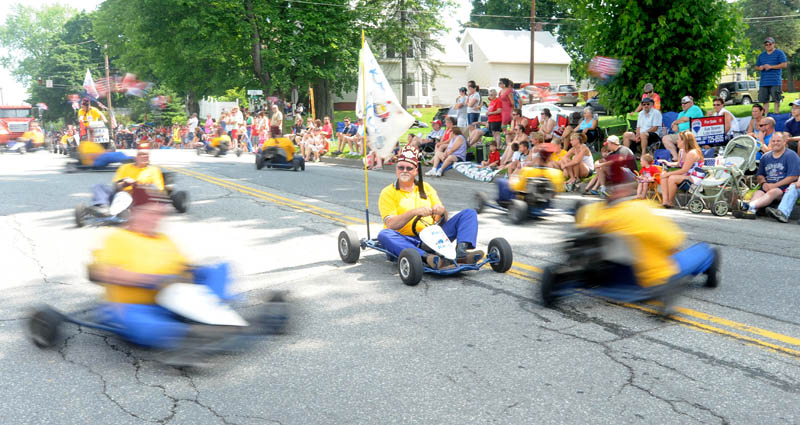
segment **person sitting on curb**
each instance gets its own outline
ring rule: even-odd
[[[396,257],[406,248],[416,248],[429,267],[436,269],[451,268],[455,266],[450,260],[420,249],[421,241],[417,234],[427,226],[435,223],[437,217],[447,217],[446,222],[440,226],[449,239],[457,241],[457,262],[475,264],[485,255],[481,250],[474,250],[476,246],[478,228],[477,213],[472,209],[466,209],[448,218],[447,211],[433,187],[423,181],[419,159],[421,154],[416,148],[407,146],[400,153],[395,167],[396,181],[382,189],[379,199],[379,209],[385,227],[378,235],[378,240],[383,247]]]
[[[690,129],[692,119],[701,118],[703,117],[703,112],[696,104],[695,106],[692,96],[684,96],[681,101],[682,109],[677,118],[671,125],[671,129],[675,134],[664,135],[663,140],[664,147],[670,151],[673,162],[678,160],[678,152],[676,148],[677,144],[677,134]]]
[[[757,183],[761,185],[760,189],[755,192],[749,202],[742,202],[742,211],[734,211],[734,218],[755,219],[757,209],[768,206],[775,200],[782,198],[790,185],[797,181],[800,174],[800,158],[795,152],[786,149],[786,133],[776,132],[772,136],[770,147],[771,151],[763,156],[760,161],[757,173]]]
[[[620,141],[617,135],[610,135],[604,144],[609,153],[605,160],[596,162],[595,165],[595,170],[597,174],[597,183],[599,189],[591,194],[597,194],[604,197],[607,196],[605,184],[608,176],[608,167],[617,157],[626,158],[625,164],[632,177],[635,176],[636,166],[633,157],[633,152],[628,148],[620,145]]]
[[[764,117],[759,124],[760,130],[755,136],[758,143],[759,152],[757,152],[756,159],[760,160],[763,155],[771,151],[769,145],[772,138],[775,133],[775,120],[771,117]]]

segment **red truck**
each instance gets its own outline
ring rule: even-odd
[[[4,105],[0,105],[0,144],[6,144],[10,141],[14,141],[30,129],[31,123],[34,120],[31,105],[20,105],[16,106]]]

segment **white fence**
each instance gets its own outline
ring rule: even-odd
[[[213,119],[218,119],[222,112],[230,111],[234,107],[238,107],[238,100],[234,102],[226,102],[216,101],[214,98],[208,99],[203,98],[199,103],[199,118],[204,119],[210,113]]]

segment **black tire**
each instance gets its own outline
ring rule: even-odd
[[[577,219],[578,211],[588,203],[582,200],[577,200],[574,205],[573,216],[577,222]]]
[[[242,155],[242,149],[238,148],[235,150],[235,154],[238,158],[239,157]]]
[[[719,97],[725,102],[727,102],[729,100],[730,94],[728,89],[726,88],[724,88],[719,91]]]
[[[517,224],[518,225],[524,223],[528,216],[528,205],[523,201],[518,199],[514,199],[509,206],[508,211],[508,215],[513,224]]]
[[[202,154],[203,150],[203,149],[199,147],[197,149],[196,147],[196,152],[199,157]]]
[[[257,321],[256,333],[262,335],[274,335],[285,334],[289,325],[290,311],[289,303],[285,299],[282,293],[278,292],[271,292],[265,297],[266,301]]]
[[[344,229],[339,235],[337,241],[338,251],[343,262],[350,264],[356,263],[360,256],[360,250],[361,248],[359,239],[356,232],[349,229]]]
[[[60,326],[64,321],[62,315],[48,306],[44,306],[34,312],[28,320],[28,332],[33,344],[42,349],[49,348],[53,346],[58,338],[60,333]]]
[[[421,280],[423,274],[424,266],[419,252],[414,248],[406,248],[401,252],[397,262],[399,275],[404,284],[410,286],[416,286]]]
[[[263,156],[259,154],[259,155],[256,156],[255,163],[256,169],[259,170],[263,169],[264,165],[264,161],[265,163]]]
[[[557,285],[557,273],[554,266],[549,266],[544,268],[540,277],[540,294],[542,305],[547,308],[553,308],[556,306],[558,298],[554,293]]]
[[[481,192],[476,192],[474,196],[474,203],[473,207],[478,215],[483,211],[485,206],[488,201],[488,197],[485,193]]]
[[[188,192],[184,191],[177,191],[172,193],[170,197],[173,205],[176,210],[180,213],[185,213],[188,209],[189,199]]]
[[[513,253],[510,245],[507,240],[501,237],[490,240],[488,247],[488,255],[494,254],[498,257],[498,261],[490,264],[492,268],[495,272],[504,273],[509,270],[513,262]]]
[[[743,96],[741,102],[742,105],[748,105],[752,104],[752,99],[748,96]]]
[[[713,262],[709,269],[705,272],[706,276],[706,280],[703,287],[711,288],[715,288],[719,286],[720,275],[721,259],[721,254],[718,248],[713,248],[714,258]]]
[[[293,158],[291,170],[296,172],[299,171],[300,167],[299,161],[296,159],[294,159]]]
[[[75,223],[77,228],[83,227],[84,223],[84,218],[85,214],[86,206],[82,204],[77,205],[75,208],[74,214],[75,218]]]

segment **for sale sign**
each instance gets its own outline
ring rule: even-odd
[[[705,117],[697,119],[693,119],[691,122],[691,128],[696,138],[698,145],[703,145],[724,143],[725,133],[724,124],[725,126],[725,121],[724,116],[717,116],[715,117]]]

